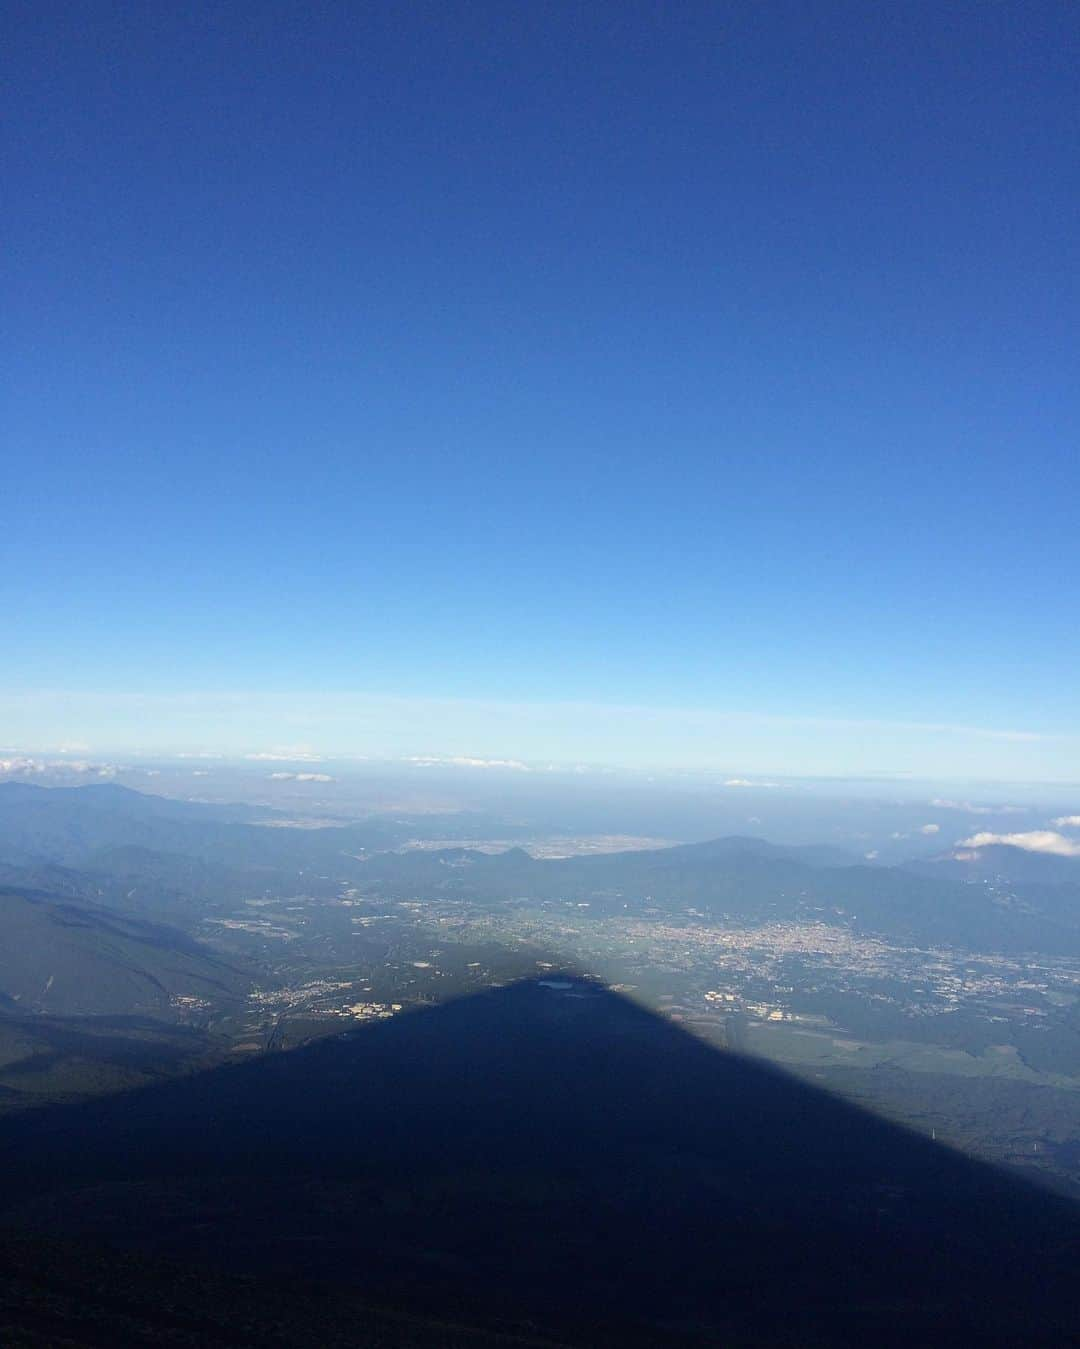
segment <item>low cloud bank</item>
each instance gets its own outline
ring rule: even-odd
[[[1029,807],[1010,805],[988,805],[976,804],[966,801],[959,801],[939,798],[931,801],[930,805],[936,808],[954,810],[976,815],[1007,815],[1028,813]]]
[[[899,831],[895,831],[891,834],[891,838],[896,841],[905,840],[918,835],[929,837],[937,835],[940,831],[941,826],[935,823],[927,823],[910,832]]]
[[[30,776],[61,777],[73,776],[111,779],[119,771],[116,765],[79,760],[46,761],[25,756],[0,758],[0,776],[26,777]]]
[[[529,765],[521,761],[513,759],[489,759],[466,756],[406,756],[402,762],[422,767],[461,767],[485,769],[504,769],[518,771],[531,771]]]
[[[957,846],[975,849],[998,845],[1014,847],[1029,851],[1067,857],[1080,857],[1080,840],[1070,839],[1059,833],[1047,829],[1015,833],[980,832],[960,842]]]
[[[265,762],[284,762],[288,763],[305,762],[313,763],[322,761],[323,757],[303,748],[288,749],[283,749],[244,754],[244,759],[248,761]]]

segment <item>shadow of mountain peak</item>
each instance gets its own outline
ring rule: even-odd
[[[512,984],[280,1054],[114,1098],[5,1121],[0,1129],[2,1155],[19,1158],[0,1185],[7,1223],[265,1274],[312,1277],[386,1302],[539,1326],[580,1344],[1060,1344],[1080,1325],[1074,1274],[1080,1260],[1080,1222],[1075,1207],[756,1062],[715,1049],[596,981],[571,970]]]

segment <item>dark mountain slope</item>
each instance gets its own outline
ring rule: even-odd
[[[173,996],[240,998],[250,982],[244,974],[183,933],[160,924],[150,923],[106,909],[33,891],[9,889],[0,891],[0,992],[23,1011],[73,1015],[143,1014],[170,1017]]]
[[[0,1343],[7,1349],[158,1349],[164,1345],[188,1349],[391,1349],[561,1349],[549,1339],[476,1328],[389,1311],[311,1281],[252,1278],[135,1257],[54,1240],[0,1237]]]
[[[316,1278],[337,1289],[446,1317],[485,1317],[541,1328],[576,1344],[881,1345],[1061,1345],[1080,1327],[1080,1216],[1075,1208],[754,1063],[717,1052],[633,1004],[592,984],[569,979],[515,985],[304,1049],[109,1100],[12,1119],[0,1124],[0,1155],[20,1158],[0,1182],[6,1224],[269,1276]]]
[[[207,1067],[227,1056],[229,1042],[198,1028],[145,1017],[61,1017],[19,1013],[15,1004],[4,1007],[0,1019],[0,1112],[29,1108],[47,1102],[81,1099],[106,1092],[133,1088],[180,1073]]]

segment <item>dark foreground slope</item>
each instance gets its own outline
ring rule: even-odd
[[[347,1293],[302,1280],[263,1279],[164,1262],[47,1238],[6,1237],[0,1233],[0,1343],[7,1349],[180,1349],[362,1349],[561,1349],[547,1337],[490,1327],[470,1326],[429,1315],[408,1314],[376,1306]]]
[[[251,981],[245,974],[175,928],[149,922],[97,906],[38,891],[0,886],[0,1000],[23,1011],[61,1015],[147,1015],[170,1019],[177,995],[240,1001]]]
[[[519,984],[284,1054],[108,1100],[12,1118],[0,1127],[4,1229],[124,1248],[142,1258],[189,1261],[214,1271],[212,1281],[243,1276],[266,1281],[266,1323],[251,1322],[236,1343],[272,1343],[272,1309],[283,1288],[323,1286],[320,1300],[297,1292],[312,1327],[356,1297],[421,1316],[493,1326],[587,1345],[1062,1344],[1080,1329],[1080,1219],[1075,1208],[754,1063],[717,1052],[625,1000],[586,982]]]
[[[66,896],[7,886],[0,877],[0,1113],[49,1100],[66,1100],[136,1085],[222,1059],[229,1042],[210,1030],[210,1022],[242,1006],[251,976],[179,930]]]

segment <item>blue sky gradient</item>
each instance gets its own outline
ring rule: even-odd
[[[201,731],[167,712],[181,698],[246,699],[243,748],[305,740],[281,726],[315,714],[340,752],[412,752],[421,725],[433,751],[598,759],[713,762],[790,773],[887,770],[906,745],[909,771],[1080,779],[1080,629],[1076,599],[1080,503],[1078,11],[1067,4],[490,4],[184,6],[17,4],[8,10],[9,240],[5,267],[7,399],[0,744],[101,743],[173,748],[238,733],[214,713]],[[590,733],[598,718],[554,711],[539,723],[512,708],[590,707],[700,712],[696,731]],[[382,698],[376,730],[341,709]],[[829,727],[820,735],[773,733],[794,722]]]

